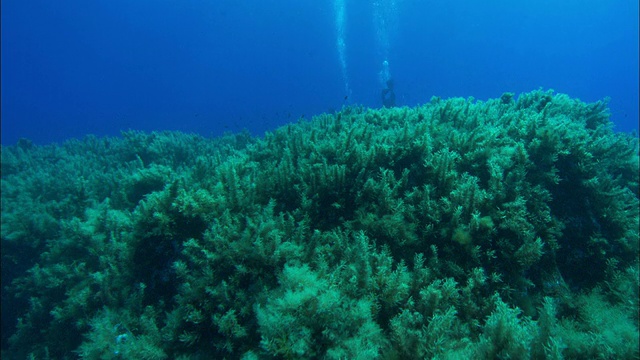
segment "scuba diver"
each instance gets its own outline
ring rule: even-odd
[[[396,96],[394,90],[394,83],[393,79],[388,79],[386,82],[387,88],[383,89],[381,93],[381,98],[383,106],[388,108],[397,106],[396,105],[395,100],[396,100]]]

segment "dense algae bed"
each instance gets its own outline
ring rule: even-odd
[[[124,132],[121,138],[88,138],[40,148],[25,141],[2,149],[2,358],[109,359],[308,359],[357,359],[638,358],[638,138],[612,131],[605,103],[586,104],[563,95],[537,91],[514,98],[511,93],[485,103],[471,99],[433,99],[423,107],[374,110],[354,107],[281,128],[261,139],[239,134],[211,140],[189,134]]]

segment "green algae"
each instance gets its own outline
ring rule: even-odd
[[[612,130],[605,101],[589,104],[546,90],[486,101],[434,98],[422,107],[371,110],[355,106],[286,126],[257,139],[243,133],[212,139],[172,132],[152,133],[127,132],[117,138],[88,137],[58,145],[36,146],[25,140],[2,149],[2,202],[3,358],[86,358],[90,359],[311,358],[638,358],[638,139]]]

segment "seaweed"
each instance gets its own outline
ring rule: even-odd
[[[60,145],[39,146],[25,139],[14,146],[2,146],[2,356],[8,358],[102,359],[297,358],[625,358],[638,359],[639,146],[637,137],[613,131],[606,100],[590,104],[554,92],[539,90],[517,96],[511,93],[487,101],[435,98],[421,107],[372,109],[355,106],[288,125],[256,138],[243,133],[212,139],[176,132],[125,132],[120,137],[72,139]]]

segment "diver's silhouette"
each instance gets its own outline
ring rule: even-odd
[[[395,107],[395,102],[396,98],[394,90],[394,84],[393,79],[388,79],[386,82],[387,88],[383,89],[381,93],[381,98],[383,106],[384,107],[390,108],[391,107]]]

